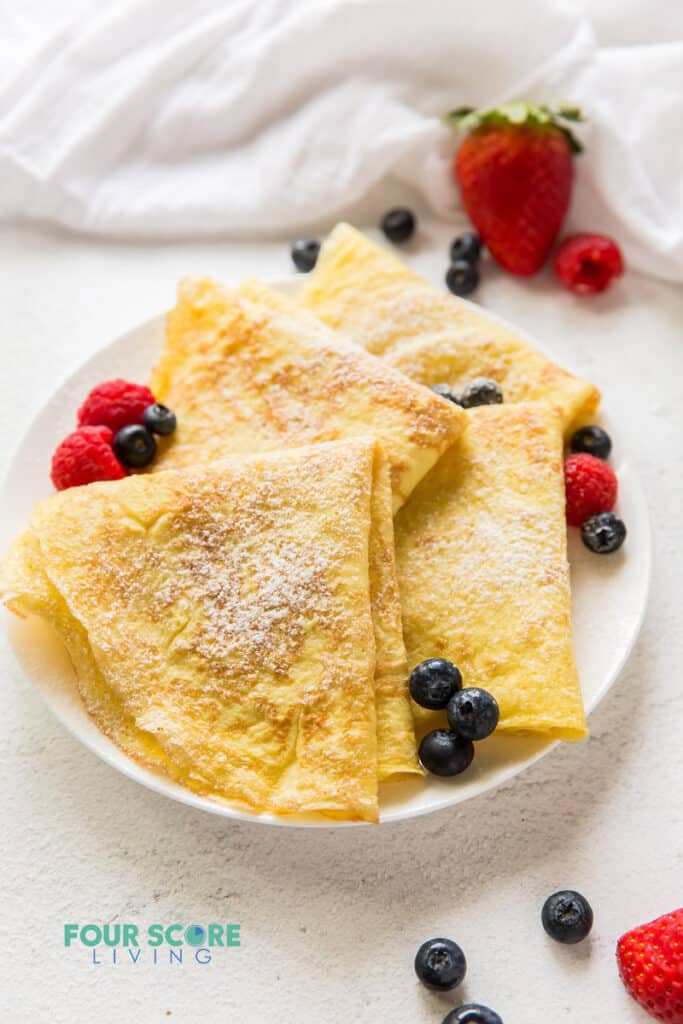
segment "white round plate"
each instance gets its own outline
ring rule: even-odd
[[[614,440],[613,464],[620,481],[619,513],[628,525],[628,539],[621,551],[610,557],[593,556],[582,546],[577,530],[570,530],[569,551],[572,582],[575,648],[587,712],[594,709],[616,679],[638,635],[647,600],[650,571],[650,536],[647,506],[638,477],[620,442],[618,427],[602,418]],[[26,525],[35,502],[51,493],[49,466],[55,442],[73,429],[76,411],[88,390],[100,381],[118,376],[144,382],[157,358],[163,341],[164,320],[162,315],[130,331],[95,354],[59,388],[32,423],[15,454],[0,494],[3,517],[1,543],[4,551],[12,537]],[[269,814],[253,815],[193,793],[128,758],[97,729],[82,707],[67,653],[57,636],[37,618],[22,621],[6,612],[11,643],[19,661],[61,722],[91,751],[124,774],[155,791],[179,801],[224,817],[270,824],[346,828],[355,823],[334,822],[315,815],[283,819]],[[395,821],[429,812],[470,799],[505,782],[548,753],[555,743],[539,737],[493,737],[480,745],[471,769],[455,780],[427,779],[385,784],[381,787],[380,821]],[[296,278],[270,282],[291,295],[298,286]],[[522,337],[524,332],[487,312],[490,316]],[[541,348],[535,340],[527,337],[530,344]]]

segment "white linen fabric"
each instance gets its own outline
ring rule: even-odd
[[[129,0],[123,3],[73,3],[67,20],[46,11],[50,0],[0,0],[0,218],[37,219],[96,234],[145,237],[282,235],[325,228],[341,217],[375,221],[392,202],[414,202],[447,219],[458,217],[458,193],[450,172],[456,137],[439,116],[455,106],[489,104],[511,98],[565,99],[580,103],[590,119],[580,131],[587,150],[577,161],[577,184],[567,229],[603,230],[619,239],[630,266],[669,280],[683,280],[683,8],[677,4],[618,0],[592,20],[591,4],[561,0],[280,0]]]

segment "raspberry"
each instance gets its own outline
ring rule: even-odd
[[[78,425],[105,425],[114,433],[124,426],[135,424],[142,424],[145,409],[156,402],[150,388],[120,379],[116,379],[101,383],[92,389],[78,411]]]
[[[582,453],[568,456],[564,464],[566,499],[566,516],[568,524],[572,526],[580,526],[590,517],[598,513],[611,511],[616,501],[618,487],[616,475],[610,466],[594,456]]]
[[[554,268],[557,279],[565,288],[580,294],[588,294],[602,292],[607,288],[613,279],[622,275],[624,270],[622,254],[616,243],[609,237],[597,234],[581,233],[566,237],[555,253]]]
[[[52,458],[51,467],[51,479],[56,489],[60,490],[101,480],[114,480],[123,478],[127,473],[114,455],[111,444],[113,436],[112,431],[103,426],[85,426],[78,429],[67,436],[57,448]]]

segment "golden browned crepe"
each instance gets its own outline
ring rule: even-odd
[[[449,451],[416,489],[395,520],[397,559],[409,669],[428,657],[446,657],[460,668],[466,686],[480,686],[494,694],[500,706],[499,732],[537,732],[567,740],[577,740],[586,734],[585,718],[572,645],[571,610],[565,527],[561,420],[560,413],[541,403],[481,407],[472,411],[459,448]],[[413,706],[420,731],[440,723],[438,714]]]
[[[209,280],[187,280],[180,285],[177,306],[168,314],[165,348],[150,383],[157,400],[172,407],[178,416],[178,430],[162,447],[153,469],[164,469],[207,464],[227,454],[270,450],[353,436],[375,435],[389,461],[395,510],[404,502],[416,484],[460,434],[464,421],[463,412],[338,336],[295,303],[263,285],[251,282],[234,291]]]
[[[16,543],[3,568],[3,588],[17,614],[41,614],[60,632],[72,657],[84,703],[98,726],[129,755],[203,794],[272,813],[316,812],[373,822],[378,816],[378,731],[384,742],[383,773],[415,766],[415,745],[405,691],[404,651],[396,629],[399,612],[392,556],[389,472],[374,441],[360,439],[234,459],[197,469],[138,476],[64,491],[37,505],[28,531]]]
[[[596,387],[566,372],[539,351],[471,305],[431,286],[396,257],[345,223],[339,224],[323,245],[315,268],[303,287],[300,302],[328,324],[425,386],[446,382],[456,390],[477,377],[489,377],[500,383],[507,403],[542,399],[562,409],[565,432],[592,418],[601,397]]]

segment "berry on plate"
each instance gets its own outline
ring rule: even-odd
[[[425,769],[431,773],[439,776],[448,777],[458,775],[468,768],[474,758],[474,747],[472,742],[451,731],[444,729],[438,729],[426,734],[420,743],[418,754],[420,761]]]
[[[156,454],[157,446],[154,437],[146,427],[135,424],[122,427],[113,438],[113,449],[118,459],[126,466],[133,468],[142,468],[150,464]]]
[[[565,944],[575,944],[585,939],[591,930],[593,923],[593,911],[585,897],[573,890],[561,890],[553,894],[546,899],[542,909],[542,924],[547,934],[556,941]]]
[[[480,377],[473,380],[466,385],[461,394],[460,399],[460,404],[465,408],[471,408],[483,405],[500,404],[503,402],[503,394],[501,389],[497,382],[488,378]]]
[[[452,263],[449,267],[446,273],[445,279],[448,289],[455,295],[462,297],[472,293],[479,284],[480,276],[476,264],[464,259],[459,259]]]
[[[389,210],[382,219],[380,227],[387,239],[395,243],[401,243],[410,239],[414,233],[416,225],[416,220],[414,214],[409,209],[400,207]]]
[[[482,740],[491,735],[497,726],[499,718],[499,706],[494,697],[486,690],[476,687],[467,687],[456,692],[448,703],[447,710],[447,715],[450,728],[462,738],[474,741]]]
[[[617,478],[612,468],[604,462],[592,455],[585,453],[569,455],[565,460],[564,469],[566,500],[566,516],[569,526],[580,526],[590,517],[598,513],[611,511],[615,505],[618,489]]]
[[[570,440],[570,449],[572,453],[587,453],[603,460],[608,459],[612,449],[611,439],[604,429],[596,425],[587,425],[576,430]]]
[[[450,247],[450,260],[452,264],[461,259],[471,263],[475,263],[480,259],[482,244],[479,235],[474,232],[468,231],[455,238]]]
[[[554,257],[554,271],[559,282],[566,288],[579,294],[593,294],[605,291],[613,280],[621,276],[624,270],[624,262],[621,252],[615,241],[604,235],[585,233],[580,233],[568,237],[559,245]]]
[[[112,449],[112,433],[109,428],[101,426],[86,426],[78,429],[67,436],[56,449],[51,462],[51,480],[56,489],[60,491],[75,486],[80,486],[97,481],[121,479],[126,476],[126,471],[116,457]]]
[[[154,396],[148,387],[130,382],[119,378],[101,383],[92,389],[78,411],[78,425],[104,425],[115,434],[121,427],[131,424],[142,424],[145,409],[156,402]]]
[[[433,710],[445,709],[456,691],[462,687],[462,677],[458,668],[448,660],[440,658],[432,658],[419,663],[411,674],[409,684],[410,693],[413,700],[421,706]]]
[[[451,112],[446,118],[465,134],[456,154],[453,171],[460,186],[463,204],[482,240],[498,263],[509,272],[521,275],[532,275],[543,265],[563,223],[569,204],[573,181],[573,155],[581,150],[567,123],[581,120],[581,112],[573,106],[537,106],[520,101],[481,111],[464,108]]]
[[[451,990],[462,982],[466,973],[466,961],[464,953],[458,944],[448,938],[433,938],[423,943],[418,950],[415,958],[414,965],[417,976],[424,984],[431,988],[443,991]]]
[[[625,523],[611,512],[605,512],[591,516],[582,524],[581,531],[582,540],[585,546],[595,553],[602,554],[609,554],[619,549],[624,542],[627,532]]]
[[[143,424],[149,431],[160,436],[167,436],[171,434],[175,431],[177,424],[176,416],[169,408],[162,404],[158,403],[154,403],[146,408],[143,414]]]
[[[631,930],[619,939],[616,953],[620,976],[629,994],[653,1017],[668,1024],[683,1024],[683,907]]]
[[[431,386],[433,392],[457,405],[460,405],[460,400],[458,395],[448,384],[442,383],[438,383]]]
[[[499,1014],[488,1007],[480,1004],[470,1003],[455,1008],[448,1013],[441,1024],[504,1024]]]
[[[320,249],[320,244],[317,240],[311,239],[299,239],[292,243],[291,250],[291,254],[292,260],[297,270],[301,272],[309,272],[313,270],[316,264]]]

